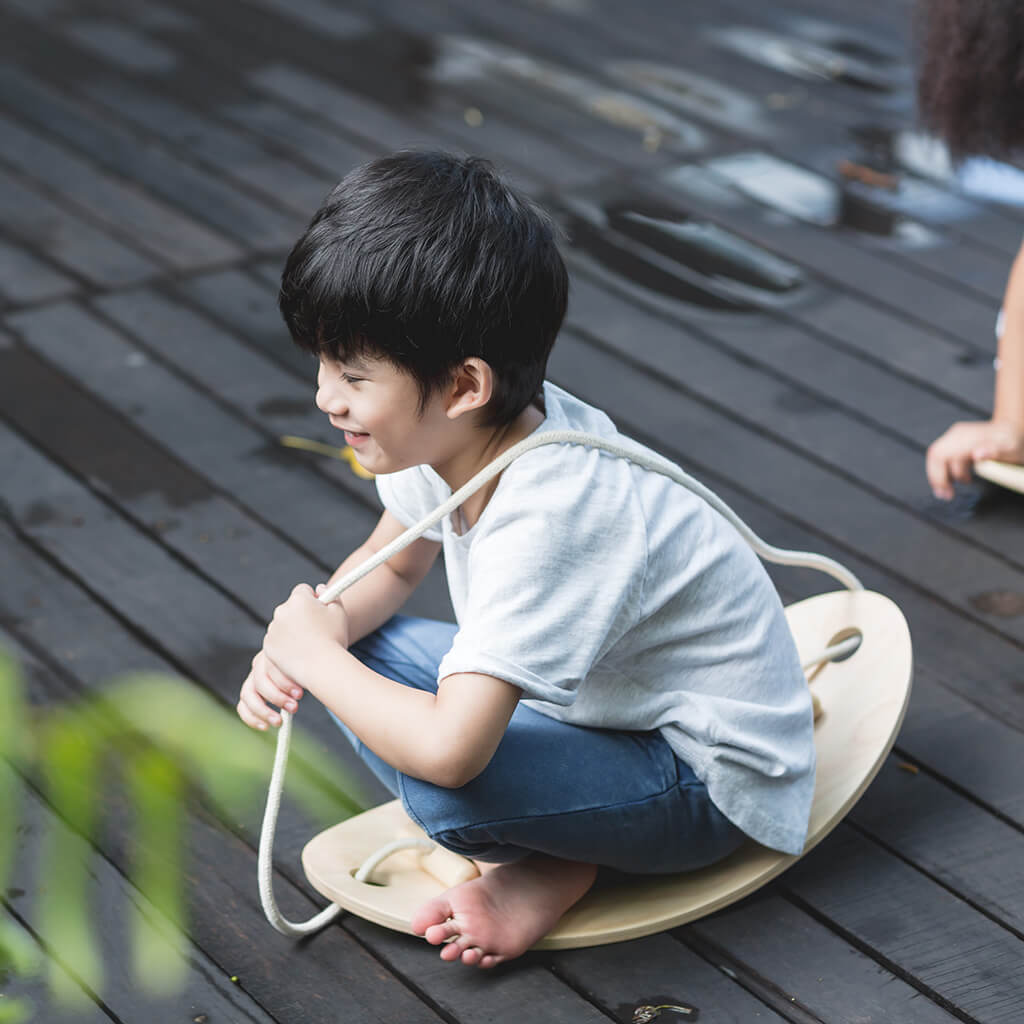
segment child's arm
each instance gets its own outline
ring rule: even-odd
[[[953,497],[953,481],[966,482],[970,480],[972,463],[986,459],[1024,464],[1024,246],[1011,269],[1003,304],[1004,321],[998,351],[998,363],[993,414],[989,421],[960,422],[953,425],[929,447],[926,460],[926,469],[929,482],[936,497],[947,500]]]
[[[440,544],[420,538],[348,589],[334,605],[345,614],[335,617],[337,632],[334,642],[342,642],[345,647],[373,631],[389,619],[404,603],[432,566],[440,549]],[[303,694],[302,686],[267,661],[262,649],[253,659],[250,672],[242,686],[236,710],[247,726],[263,730],[268,725],[280,725],[280,717],[270,703],[294,712]],[[344,561],[331,577],[332,581],[364,562],[406,529],[386,510],[369,538]]]
[[[338,599],[345,610],[348,621],[348,644],[354,643],[376,630],[401,608],[432,567],[441,548],[440,543],[420,538],[345,591]],[[333,582],[363,563],[404,532],[406,528],[389,512],[385,511],[368,539],[343,561],[327,583]]]
[[[436,694],[413,689],[385,677],[360,663],[348,650],[343,636],[345,613],[341,606],[320,604],[311,588],[301,584],[277,610],[267,632],[263,651],[272,668],[311,692],[375,753],[402,773],[446,787],[461,787],[482,771],[493,755],[521,695],[520,688],[494,677],[476,673],[456,674],[443,678]]]

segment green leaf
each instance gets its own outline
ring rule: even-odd
[[[151,993],[169,995],[180,989],[186,977],[186,966],[180,946],[185,925],[183,845],[184,841],[184,781],[181,768],[165,753],[153,746],[139,751],[128,766],[128,776],[136,813],[136,856],[132,881],[153,907],[155,915],[136,907],[133,917],[133,956],[137,980]]]
[[[11,823],[0,828],[0,888],[5,887],[12,867],[16,843],[16,833],[13,824],[19,820],[20,802],[20,786],[13,766],[23,762],[27,745],[27,720],[21,675],[13,658],[0,647],[0,768],[0,822]]]
[[[55,958],[93,991],[101,990],[103,972],[89,917],[89,863],[93,851],[87,839],[95,833],[97,799],[99,735],[89,718],[63,710],[52,713],[44,728],[40,748],[47,795],[56,812],[68,827],[54,826],[47,832],[44,845],[42,875],[47,881],[40,894],[41,929]],[[78,1005],[86,998],[82,990],[60,969],[50,971],[50,987],[58,1004]]]

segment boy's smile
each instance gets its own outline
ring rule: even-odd
[[[355,431],[350,429],[340,422],[336,420],[335,416],[329,414],[328,418],[332,426],[342,431],[344,434],[346,442],[351,447],[356,448],[363,444],[370,436],[368,432]]]

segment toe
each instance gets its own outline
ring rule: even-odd
[[[468,966],[474,966],[480,963],[484,955],[483,950],[476,946],[471,946],[464,951],[461,956],[462,963]]]
[[[450,902],[442,895],[426,902],[414,913],[410,921],[410,926],[415,934],[424,935],[431,926],[439,925],[450,919],[453,913]]]
[[[447,962],[453,962],[460,959],[468,946],[468,944],[461,943],[456,939],[442,947],[440,953],[440,958]]]
[[[448,942],[459,935],[459,929],[454,920],[449,919],[440,923],[429,926],[423,934],[425,939],[432,945],[438,945]]]
[[[492,954],[486,954],[482,956],[477,965],[478,966],[485,969],[494,967],[501,963],[507,958],[504,956]]]

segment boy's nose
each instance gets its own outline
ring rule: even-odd
[[[336,391],[324,385],[318,387],[315,398],[315,402],[318,408],[324,413],[337,416],[342,414],[345,410],[345,405],[342,396]]]

